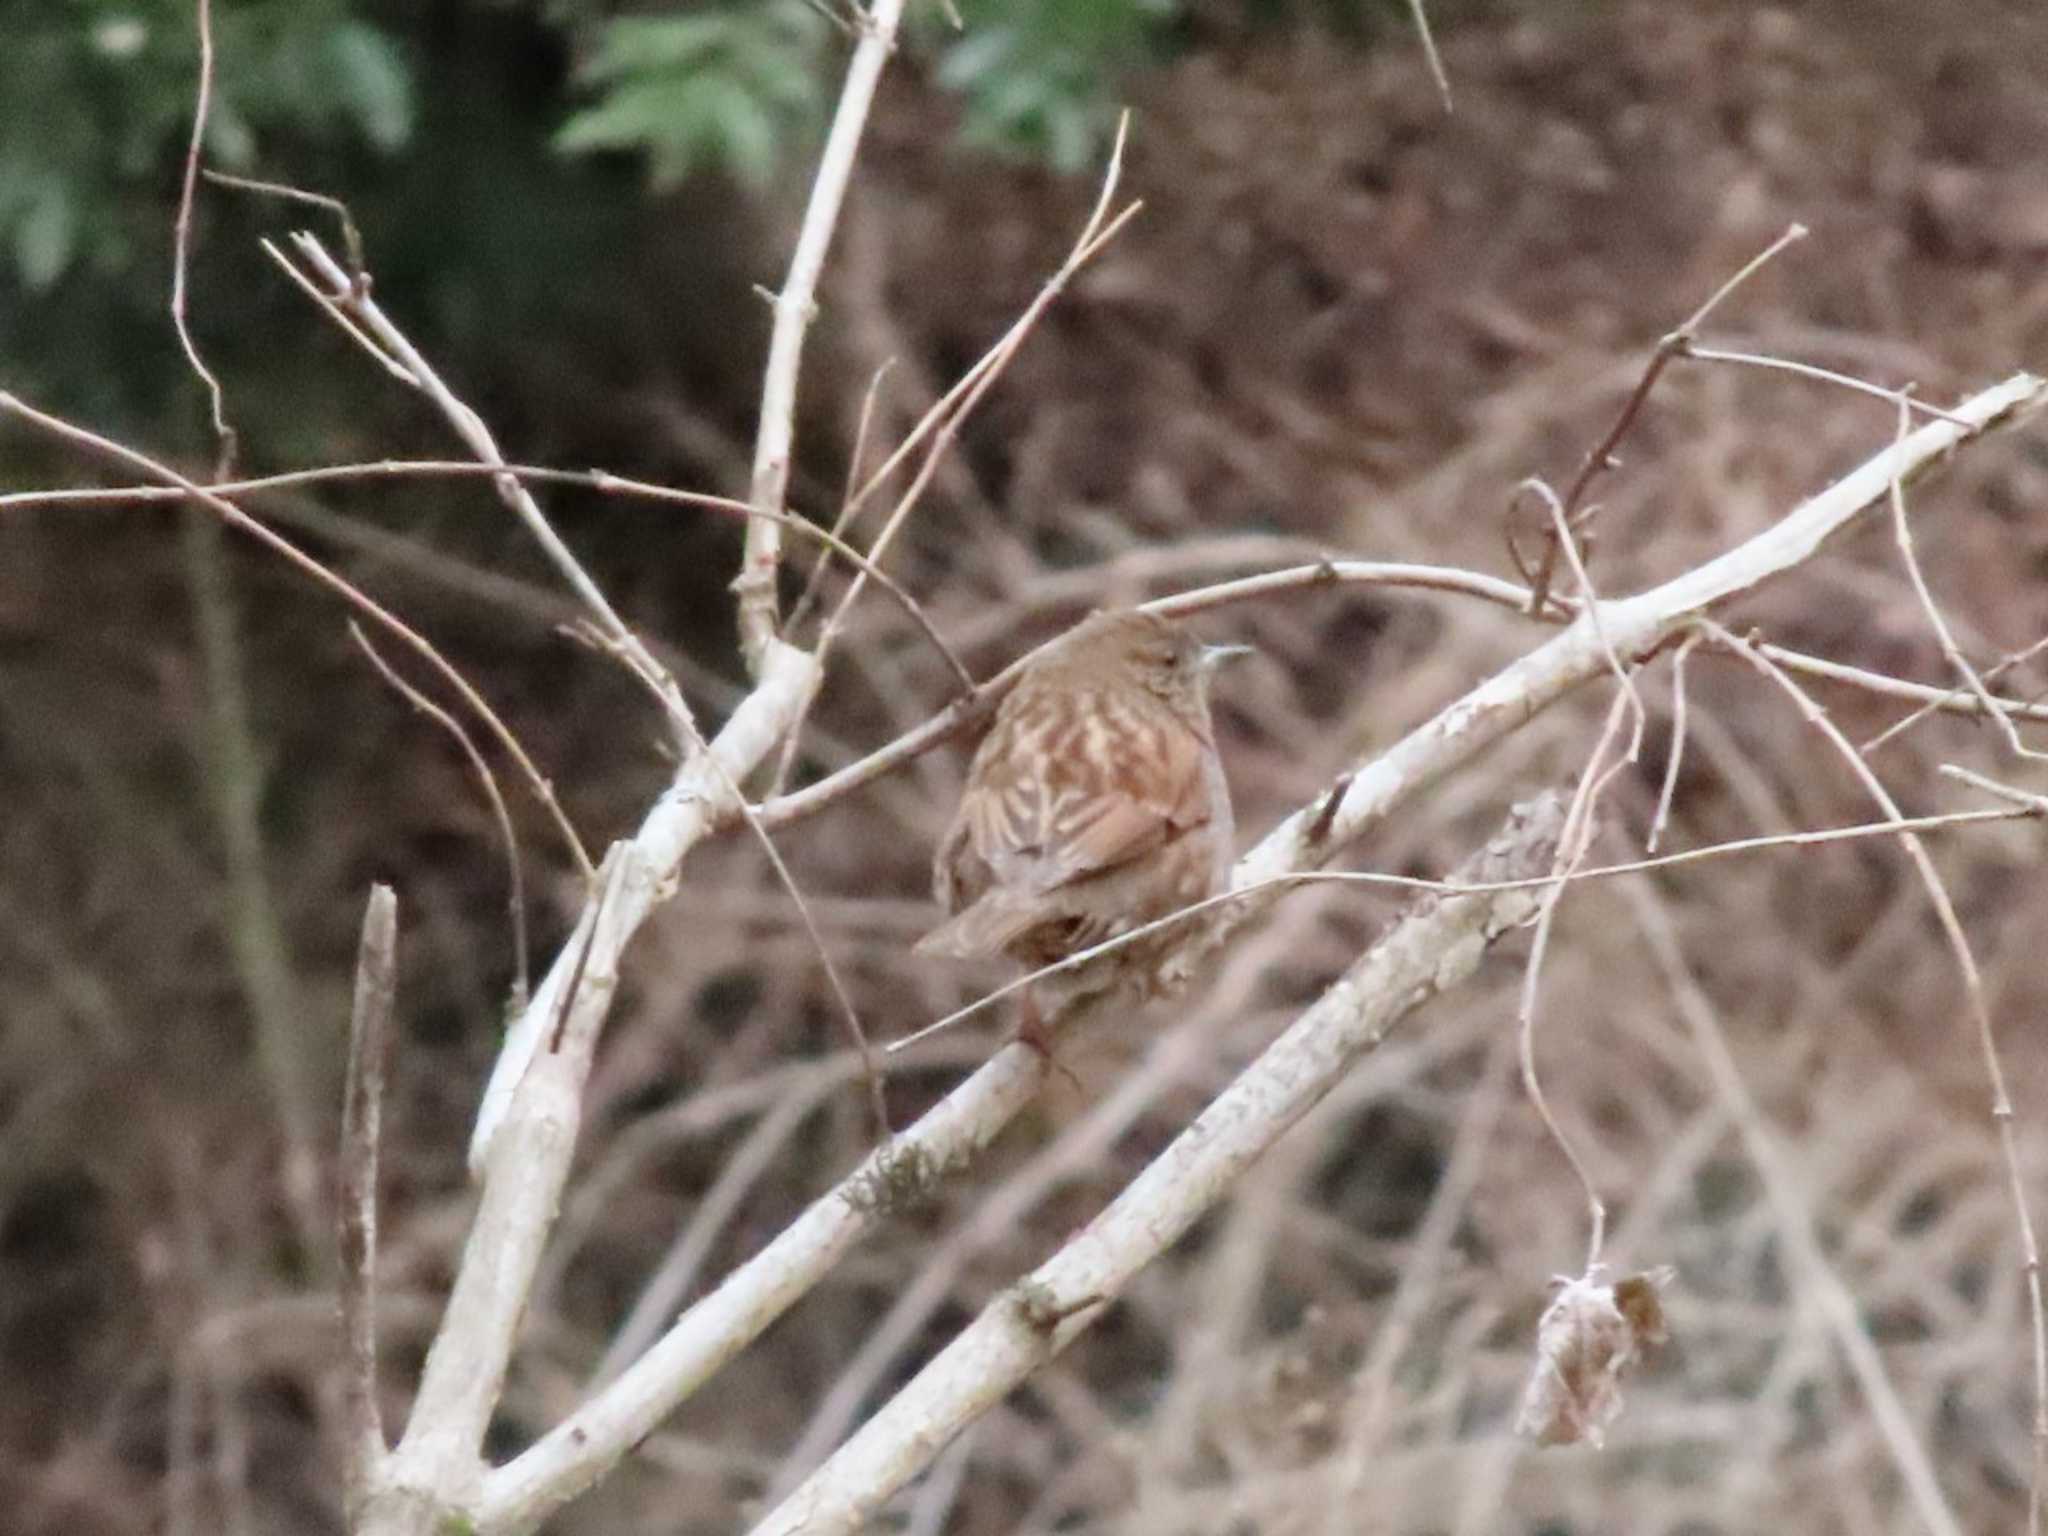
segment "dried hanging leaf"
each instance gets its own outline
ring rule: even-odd
[[[1536,1361],[1516,1422],[1517,1432],[1543,1445],[1602,1444],[1605,1430],[1622,1411],[1621,1380],[1669,1335],[1659,1293],[1675,1275],[1669,1267],[1637,1273],[1607,1285],[1597,1265],[1583,1277],[1566,1280],[1539,1322]]]

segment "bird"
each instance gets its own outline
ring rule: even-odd
[[[1250,647],[1206,644],[1180,623],[1139,609],[1098,610],[1031,660],[1002,702],[970,762],[958,808],[934,855],[934,893],[950,917],[916,943],[918,954],[959,958],[1003,955],[1035,971],[1219,892],[1227,886],[1234,841],[1233,814],[1207,697],[1217,663]],[[1038,982],[1060,1008],[1128,982],[1148,996],[1171,990],[1180,978],[1166,962],[1187,935],[1172,928]],[[1019,1037],[1045,1050],[1040,1000],[1026,988]]]

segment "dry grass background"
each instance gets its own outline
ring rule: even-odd
[[[1829,1320],[1845,1296],[1962,1531],[2017,1528],[2030,1456],[2022,1276],[1954,965],[1897,850],[1872,842],[1733,860],[1571,895],[1548,958],[1540,1059],[1614,1209],[1617,1262],[1674,1265],[1672,1347],[1639,1383],[1606,1451],[1533,1451],[1506,1433],[1549,1277],[1580,1258],[1582,1203],[1511,1078],[1514,956],[1377,1053],[1073,1350],[977,1429],[902,1506],[898,1529],[970,1533],[1883,1532],[1925,1528]],[[1459,108],[1446,120],[1416,56],[1203,19],[1202,47],[1143,86],[1129,183],[1148,211],[1050,316],[942,476],[896,567],[983,670],[1087,609],[1323,551],[1501,569],[1506,494],[1524,474],[1564,480],[1609,420],[1650,342],[1792,219],[1816,232],[1724,310],[1716,335],[1948,397],[2048,354],[2048,21],[2032,6],[1635,4],[1450,23],[1441,34]],[[0,520],[0,966],[9,983],[0,1095],[0,1526],[28,1533],[338,1530],[338,1468],[318,1429],[335,1374],[325,1257],[293,1239],[208,799],[206,686],[171,525],[128,515]],[[1077,1073],[931,1207],[896,1219],[555,1529],[731,1532],[993,1294],[1093,1211],[1370,936],[1388,901],[1349,887],[1300,892],[1194,1003],[1075,1048]],[[288,577],[246,560],[235,565],[275,923],[315,1100],[332,1118],[353,933],[368,880],[392,878],[402,896],[404,1018],[385,1187],[388,1392],[406,1392],[468,1212],[460,1154],[508,979],[499,864],[459,759],[378,689]],[[694,1235],[693,1295],[849,1166],[868,1132],[815,956],[754,845],[732,837],[693,856],[683,890],[638,942],[595,1080],[583,1155],[496,1435],[516,1446],[570,1405],[680,1234]],[[878,424],[892,437],[1011,319],[1059,257],[1092,191],[947,149],[942,104],[897,78],[864,161],[808,379],[812,488],[834,484],[869,371],[893,355]],[[1263,648],[1219,699],[1240,826],[1255,835],[1362,749],[1391,739],[1537,638],[1533,625],[1448,598],[1348,592],[1228,612],[1204,627]],[[1687,365],[1672,374],[1604,490],[1595,580],[1630,591],[1751,533],[1891,433],[1886,405],[1748,370]],[[622,681],[548,632],[545,598],[512,582],[489,602],[346,549],[341,562],[427,616],[506,707],[590,830],[618,828],[661,779],[647,712]],[[912,963],[929,854],[961,767],[945,753],[790,833],[785,846],[872,1027],[907,1029],[996,978]],[[1921,558],[1968,650],[1982,661],[2048,632],[2048,454],[2037,430],[1974,451],[1916,497]],[[1742,669],[1698,657],[1671,847],[1868,817],[1841,765]],[[1985,968],[2037,1193],[2048,1113],[2037,829],[1959,833],[1935,848]],[[1928,681],[1943,669],[1883,530],[1873,525],[1734,616],[1780,642]],[[1438,874],[1528,791],[1573,773],[1591,746],[1600,700],[1544,716],[1359,850],[1364,868]],[[731,567],[725,539],[635,515],[593,561],[629,615],[697,656],[702,700],[727,609],[690,566]],[[817,717],[813,766],[844,760],[935,708],[945,680],[899,613],[869,600]],[[1936,719],[1874,759],[1908,808],[1958,802],[1931,770],[1955,760],[2018,777],[1987,731]],[[1611,807],[1605,853],[1639,848],[1666,750],[1663,728]],[[943,1092],[983,1046],[963,1038],[915,1059],[890,1089],[904,1118]],[[533,821],[540,930],[553,939],[577,893]],[[727,404],[671,401],[710,478],[745,476],[704,428]],[[1829,692],[1837,720],[1860,740],[1897,709]],[[480,562],[502,551],[456,525],[421,530]]]

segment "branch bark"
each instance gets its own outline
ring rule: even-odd
[[[1492,941],[1535,915],[1543,889],[1528,888],[1424,900],[1402,918],[1242,1074],[1072,1242],[992,1303],[822,1467],[755,1528],[754,1536],[851,1536],[970,1423],[1076,1338],[1141,1269],[1178,1240],[1261,1154],[1332,1088],[1357,1058],[1377,1045],[1396,1022],[1471,976]],[[1553,862],[1564,817],[1564,800],[1553,793],[1516,809],[1501,834],[1452,878],[1476,882],[1523,879],[1546,873]]]
[[[1885,497],[1895,473],[1911,479],[1972,434],[2011,420],[2048,396],[2048,384],[2019,374],[1958,407],[1955,420],[1937,421],[1894,444],[1751,540],[1658,588],[1584,612],[1556,637],[1453,704],[1378,758],[1344,774],[1240,859],[1232,876],[1235,889],[1324,863],[1411,796],[1474,757],[1579,685],[1610,672],[1608,643],[1624,657],[1644,655],[1691,624],[1694,616],[1802,563],[1831,535]],[[757,1255],[734,1270],[621,1375],[520,1456],[486,1477],[470,1510],[480,1532],[528,1530],[591,1484],[830,1271],[891,1204],[971,1160],[1036,1093],[1046,1068],[1035,1050],[1016,1044],[1006,1047],[915,1125],[873,1154]],[[1263,895],[1239,906],[1263,906]]]
[[[874,0],[865,10],[855,9],[858,36],[785,280],[774,302],[774,315],[750,485],[750,500],[755,507],[775,514],[785,511],[799,370],[805,337],[814,311],[816,291],[881,72],[893,48],[906,0]],[[779,624],[778,580],[782,543],[780,522],[757,518],[748,525],[740,574],[734,579],[742,651],[752,675],[762,677]]]

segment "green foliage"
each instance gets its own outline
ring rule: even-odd
[[[1117,116],[1122,78],[1160,56],[1171,24],[1181,18],[1182,0],[971,0],[962,7],[963,29],[937,35],[937,79],[966,99],[965,139],[977,146],[1041,160],[1066,173],[1080,170],[1095,162]]]
[[[841,57],[829,0],[728,0],[674,14],[610,18],[596,23],[579,77],[595,98],[563,126],[556,143],[565,151],[636,150],[647,152],[653,184],[670,188],[701,168],[721,171],[751,188],[767,184],[795,144],[816,130],[837,83],[827,66]],[[1158,57],[1184,0],[965,0],[957,30],[934,0],[915,0],[908,31],[916,54],[934,60],[936,79],[965,98],[964,138],[979,147],[1036,159],[1068,172],[1092,164],[1114,122],[1125,75]]]
[[[0,11],[0,265],[31,291],[44,291],[81,264],[105,275],[129,266],[139,239],[162,239],[163,189],[176,170],[189,133],[199,52],[189,0],[12,0]],[[215,13],[217,77],[207,150],[212,162],[231,169],[252,166],[263,139],[286,133],[314,141],[360,139],[379,151],[394,151],[408,142],[414,105],[406,66],[392,40],[340,0],[216,0]]]
[[[594,104],[570,117],[557,136],[558,147],[571,153],[631,149],[646,150],[655,187],[671,188],[702,167],[719,169],[751,188],[766,186],[791,142],[815,131],[824,107],[823,61],[832,26],[825,14],[800,0],[754,0],[669,16],[634,16],[610,19],[598,25],[593,49],[577,73],[584,84],[600,88]]]

